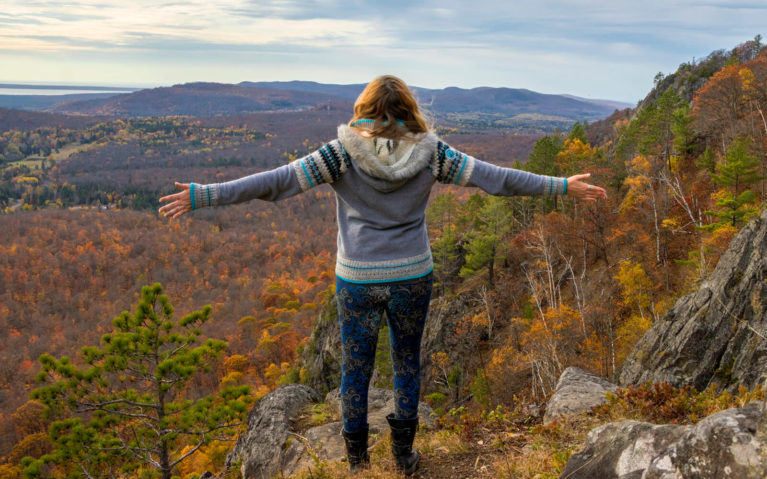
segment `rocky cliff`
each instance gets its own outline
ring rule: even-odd
[[[434,384],[435,374],[430,355],[437,352],[446,352],[449,356],[452,364],[462,364],[467,372],[474,371],[470,366],[476,361],[476,350],[477,332],[458,336],[454,334],[456,324],[472,306],[473,298],[468,294],[447,298],[438,298],[432,301],[422,339],[421,358],[421,372],[422,396],[429,393]],[[340,386],[341,363],[342,359],[340,331],[335,300],[331,297],[325,305],[319,315],[315,328],[309,341],[301,352],[299,367],[304,369],[304,383],[323,395]],[[380,373],[377,365],[370,385],[375,385]],[[470,374],[461,380],[460,386],[471,379]],[[386,324],[384,319],[381,326]]]
[[[745,226],[731,242],[714,271],[696,292],[680,298],[671,310],[648,330],[624,364],[620,377],[621,385],[635,384],[646,381],[661,382],[666,381],[675,386],[692,385],[701,391],[712,381],[731,390],[742,384],[750,389],[760,384],[764,386],[767,375],[767,209],[762,215]]]
[[[322,308],[313,332],[308,343],[303,349],[300,356],[299,366],[305,370],[305,377],[303,382],[323,395],[335,388],[340,386],[342,356],[340,329],[337,312],[335,297],[331,297]]]

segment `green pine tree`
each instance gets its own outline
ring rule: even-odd
[[[584,120],[583,122],[576,122],[568,135],[568,139],[573,140],[577,139],[584,143],[588,143],[586,132],[588,127],[588,123]]]
[[[725,156],[726,162],[718,166],[718,172],[712,176],[713,181],[721,185],[731,187],[733,195],[738,195],[742,189],[764,178],[759,174],[760,162],[759,158],[750,150],[750,142],[740,138],[733,141],[728,150]]]
[[[697,166],[706,170],[711,174],[715,173],[716,169],[716,159],[713,151],[711,147],[707,147],[696,162],[696,166]]]
[[[564,142],[560,134],[555,132],[555,134],[543,137],[537,140],[529,156],[529,160],[524,166],[524,170],[538,174],[552,176],[562,176],[556,163],[557,155],[562,151]],[[542,207],[544,213],[556,209],[557,201],[557,196],[550,198],[541,198],[540,200]],[[576,123],[570,135],[575,138],[580,135],[579,131],[583,128],[583,135],[585,138],[585,124]]]
[[[172,307],[160,284],[142,287],[140,300],[135,313],[123,312],[112,321],[115,331],[103,335],[99,346],[81,348],[82,366],[77,366],[66,356],[57,359],[46,353],[39,357],[42,367],[37,379],[45,384],[31,393],[31,397],[46,405],[45,415],[54,419],[48,434],[56,446],[54,453],[37,458],[27,457],[23,460],[25,477],[41,477],[50,462],[69,471],[71,477],[125,477],[140,470],[143,476],[170,479],[175,466],[211,441],[229,439],[234,427],[240,425],[247,410],[249,388],[245,386],[226,386],[216,394],[197,397],[199,392],[187,390],[190,381],[201,371],[207,371],[227,345],[223,340],[207,339],[200,344],[200,325],[209,320],[210,305],[174,321]]]
[[[714,204],[720,209],[716,211],[706,211],[706,213],[720,218],[722,221],[708,225],[706,229],[713,230],[729,223],[733,226],[745,221],[759,212],[754,205],[756,194],[748,187],[763,178],[759,173],[760,159],[751,151],[749,141],[742,139],[736,139],[730,146],[725,156],[726,162],[717,166],[717,173],[712,174],[712,180],[716,183],[728,188],[730,191],[720,192]]]
[[[537,140],[529,156],[529,160],[525,165],[526,170],[534,173],[552,176],[558,176],[559,172],[556,163],[557,154],[562,150],[563,144],[563,140],[557,133],[553,135],[545,136]]]
[[[733,226],[743,222],[759,212],[753,205],[755,198],[755,193],[751,190],[746,190],[737,196],[730,192],[725,192],[721,197],[716,200],[715,205],[721,210],[715,211],[706,211],[706,213],[722,219],[722,221],[714,223],[704,226],[704,229],[709,231],[714,230],[729,223]]]
[[[511,229],[511,210],[507,199],[503,197],[473,195],[467,202],[467,206],[475,196],[478,208],[474,210],[467,208],[467,210],[476,212],[472,215],[475,222],[474,227],[468,234],[469,239],[466,245],[466,252],[465,263],[460,272],[460,276],[464,278],[472,276],[483,267],[488,266],[488,284],[492,289],[494,285],[494,265],[502,239]]]
[[[460,264],[459,238],[457,223],[462,220],[461,204],[453,193],[449,192],[437,196],[427,210],[427,219],[430,229],[437,230],[437,236],[431,243],[434,264],[435,286],[444,294],[451,282],[451,279],[456,277]]]

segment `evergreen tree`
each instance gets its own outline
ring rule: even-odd
[[[465,218],[461,218],[461,205],[454,193],[448,192],[437,196],[427,210],[427,218],[430,228],[436,231],[437,236],[431,243],[434,264],[435,286],[444,294],[452,280],[457,276],[461,261],[461,257],[458,244],[460,240],[457,224],[460,220],[465,222]]]
[[[729,223],[733,226],[744,221],[758,212],[754,204],[756,196],[749,186],[763,178],[759,173],[760,161],[758,157],[751,152],[749,142],[742,139],[736,139],[730,146],[725,156],[726,161],[717,167],[718,172],[712,175],[712,181],[729,189],[718,192],[714,195],[715,203],[719,210],[705,212],[723,220],[713,224],[706,229],[712,230]]]
[[[573,126],[567,138],[572,141],[573,140],[579,140],[583,143],[588,143],[586,136],[586,132],[588,125],[587,121],[584,120],[583,122],[576,122]]]
[[[557,156],[563,149],[564,144],[560,134],[555,132],[555,134],[543,137],[537,140],[529,157],[529,161],[524,166],[525,170],[533,173],[551,176],[561,176],[557,162]],[[551,198],[543,198],[540,200],[544,212],[556,209],[557,201],[557,197]]]
[[[37,458],[27,457],[23,460],[26,478],[41,477],[47,463],[59,464],[75,477],[123,477],[127,474],[170,479],[173,470],[182,461],[213,440],[227,439],[233,428],[241,423],[249,402],[247,386],[226,386],[216,394],[199,397],[197,392],[188,390],[189,382],[201,371],[209,371],[211,364],[226,347],[225,341],[210,338],[199,344],[201,332],[198,327],[209,319],[211,308],[207,306],[178,320],[173,319],[173,309],[160,284],[142,287],[140,302],[134,314],[124,311],[112,321],[115,331],[103,335],[100,346],[83,347],[80,351],[84,364],[79,368],[65,356],[57,359],[46,353],[39,357],[42,367],[37,379],[47,384],[33,391],[30,396],[46,406],[45,415],[55,419],[48,432],[55,446],[54,452]]]
[[[718,229],[728,223],[735,226],[753,215],[757,214],[758,210],[752,206],[755,200],[755,193],[751,190],[746,190],[737,196],[730,192],[726,191],[722,191],[717,195],[714,196],[715,204],[721,210],[715,211],[706,211],[706,213],[717,217],[723,220],[706,226],[703,228],[710,231]]]
[[[556,164],[556,159],[557,155],[562,149],[563,145],[563,141],[557,133],[553,135],[545,136],[537,140],[529,157],[529,161],[526,164],[526,170],[534,173],[552,176],[558,176],[558,172]]]
[[[673,112],[672,117],[671,129],[674,139],[674,147],[678,155],[686,155],[691,151],[694,145],[694,135],[691,128],[691,124],[693,119],[690,113],[691,109],[688,103],[685,102]]]
[[[504,236],[511,229],[511,210],[508,205],[506,198],[493,196],[483,196],[475,195],[483,200],[476,214],[472,215],[476,221],[474,229],[468,235],[469,239],[466,245],[466,252],[465,263],[460,272],[461,277],[473,276],[477,271],[486,266],[488,267],[488,284],[492,289],[494,285],[494,264],[498,254],[498,249]]]
[[[711,147],[707,147],[696,162],[696,166],[697,166],[706,170],[711,174],[714,174],[716,170],[716,159],[713,151]]]
[[[718,166],[718,171],[712,178],[714,182],[724,186],[731,187],[733,195],[737,195],[743,187],[749,186],[763,178],[759,173],[760,162],[758,157],[751,152],[750,147],[750,142],[742,139],[736,139],[730,146],[725,156],[726,162]]]

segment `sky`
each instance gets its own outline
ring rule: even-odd
[[[411,85],[428,88],[493,86],[528,89],[544,93],[567,94],[635,103],[648,93],[658,72],[672,73],[680,64],[705,57],[713,50],[728,49],[767,31],[767,2],[760,0],[737,1],[637,0],[626,1],[410,0],[363,1],[359,0],[215,0],[129,1],[79,0],[65,1],[3,0],[0,10],[0,83],[36,83],[151,87],[198,81],[233,83],[244,81],[307,80],[325,83],[365,83],[379,74],[396,74]]]

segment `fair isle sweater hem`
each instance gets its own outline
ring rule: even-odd
[[[424,273],[406,277],[402,278],[382,280],[378,280],[358,281],[343,277],[336,272],[336,276],[342,280],[350,283],[361,284],[371,284],[385,282],[389,282],[402,281],[420,278],[425,276],[429,274],[433,271],[433,267]]]
[[[393,260],[381,261],[358,261],[346,259],[339,255],[336,264],[336,275],[349,282],[362,283],[387,282],[416,278],[427,274],[433,270],[433,263],[431,251],[429,250],[422,254],[415,256]]]

